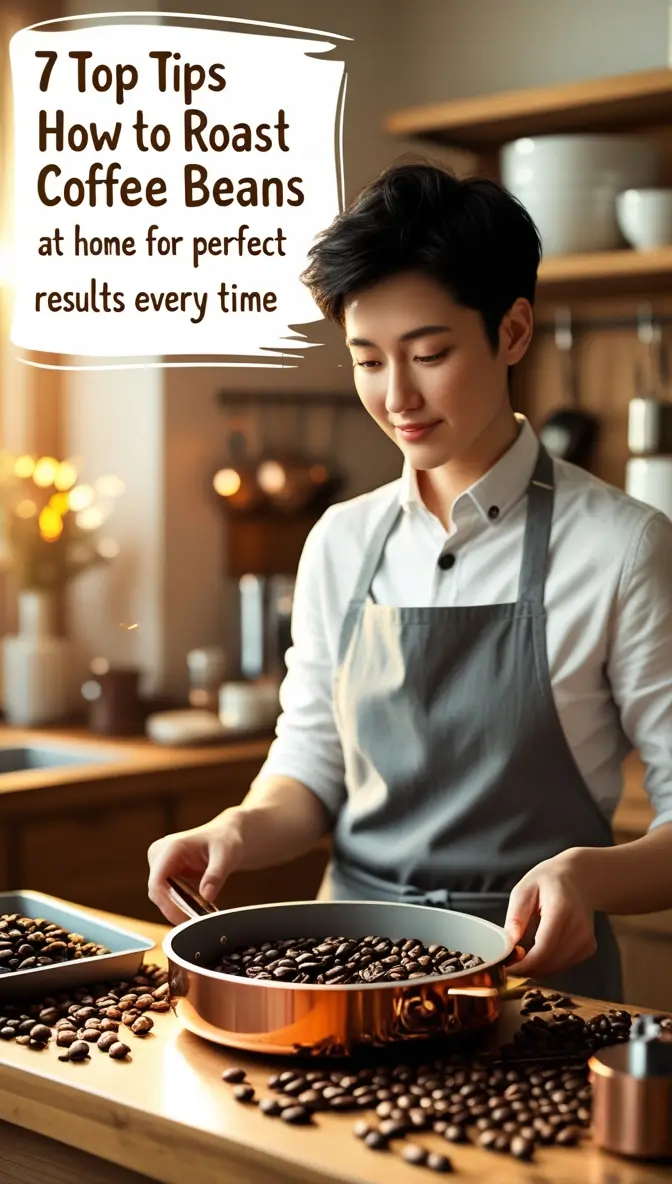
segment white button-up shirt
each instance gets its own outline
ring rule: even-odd
[[[587,788],[610,821],[622,790],[621,763],[630,750],[637,749],[646,767],[646,789],[656,814],[653,826],[672,820],[672,520],[570,464],[554,460],[556,488],[546,587],[547,643],[552,692],[562,729]],[[283,774],[304,783],[335,813],[345,800],[343,746],[334,720],[332,690],[342,624],[360,567],[377,526],[393,501],[403,509],[389,538],[370,591],[378,604],[394,606],[462,606],[511,602],[517,600],[527,506],[527,488],[537,459],[538,440],[529,422],[519,415],[521,430],[513,446],[483,477],[455,500],[448,532],[420,499],[415,471],[406,463],[401,478],[372,492],[330,507],[310,533],[299,564],[292,612],[292,646],[287,655],[288,671],[282,686],[276,736],[260,775]],[[437,559],[448,550],[456,557],[452,568],[440,570]]]

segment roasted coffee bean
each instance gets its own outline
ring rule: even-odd
[[[436,1152],[430,1152],[427,1157],[426,1163],[426,1167],[434,1172],[447,1174],[453,1172],[453,1166],[451,1161],[448,1157]]]
[[[571,1146],[576,1144],[579,1140],[581,1136],[581,1130],[573,1126],[567,1126],[555,1132],[555,1143],[562,1146]]]
[[[268,1097],[260,1099],[259,1108],[261,1112],[268,1116],[273,1117],[280,1115],[281,1111],[281,1107],[277,1099]]]
[[[353,1133],[356,1138],[363,1139],[368,1135],[373,1128],[364,1120],[358,1120],[353,1127]]]
[[[389,1141],[379,1130],[371,1129],[364,1137],[364,1142],[367,1147],[373,1150],[386,1150],[389,1145]]]
[[[63,1029],[57,1033],[56,1041],[57,1047],[67,1048],[71,1047],[78,1038],[76,1032],[65,1029]]]
[[[511,1138],[509,1150],[514,1157],[522,1161],[530,1160],[533,1156],[534,1150],[534,1144],[533,1139],[525,1138],[520,1131]]]
[[[322,1094],[314,1089],[306,1089],[298,1095],[297,1100],[300,1105],[304,1106],[317,1107],[322,1103]]]
[[[102,1034],[97,1042],[97,1046],[100,1051],[108,1053],[117,1042],[117,1037],[115,1033],[111,1032],[106,1032]]]
[[[65,930],[42,919],[19,918],[10,924],[6,917],[3,913],[0,917],[0,967],[4,973],[27,970],[69,961],[84,953],[86,957],[108,954],[110,950],[91,942],[83,949],[73,938],[79,938],[79,942],[83,941],[80,935],[70,934]]]
[[[300,981],[333,986],[343,983],[397,981],[409,980],[417,977],[443,975],[482,965],[484,961],[478,956],[457,951],[446,951],[443,947],[427,948],[417,939],[405,939],[394,945],[390,939],[373,936],[363,939],[293,939],[272,945],[250,946],[229,950],[215,963],[213,969],[228,975],[257,978],[269,973],[277,980],[289,983]]]
[[[453,1143],[463,1143],[467,1141],[467,1137],[463,1125],[453,1123],[452,1124],[448,1124],[443,1132],[443,1136],[446,1141]]]
[[[246,1103],[253,1101],[255,1094],[254,1088],[248,1084],[240,1084],[235,1086],[233,1093],[234,1098],[239,1102]]]
[[[233,1084],[245,1081],[246,1073],[244,1069],[237,1067],[233,1067],[225,1070],[222,1074],[222,1080]]]
[[[427,1160],[427,1153],[425,1149],[416,1144],[409,1144],[402,1149],[402,1157],[405,1162],[418,1166],[422,1166],[426,1164]]]
[[[137,1036],[145,1036],[154,1028],[154,1022],[148,1015],[140,1015],[131,1025],[131,1031]]]
[[[304,1106],[299,1105],[295,1105],[282,1110],[280,1117],[284,1121],[290,1124],[308,1124],[311,1120],[311,1115],[309,1109]]]
[[[80,1038],[90,1044],[97,1044],[102,1035],[99,1029],[85,1029]]]
[[[84,1060],[91,1055],[90,1054],[89,1044],[87,1042],[80,1040],[75,1040],[68,1049],[67,1054],[67,1059],[73,1061],[79,1061]]]
[[[380,1122],[379,1127],[379,1131],[386,1139],[391,1140],[404,1137],[408,1129],[407,1123],[390,1118]]]
[[[130,1055],[130,1047],[121,1042],[117,1041],[116,1043],[112,1044],[108,1051],[109,1056],[113,1059],[124,1059]]]

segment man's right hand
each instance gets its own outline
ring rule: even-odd
[[[199,885],[198,890],[206,900],[213,901],[220,892],[229,876],[239,868],[243,858],[243,842],[238,812],[232,808],[211,822],[191,830],[169,835],[153,843],[148,850],[149,871],[148,896],[171,923],[180,924],[187,918],[170,897],[167,877],[180,876]]]

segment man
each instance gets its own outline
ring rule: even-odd
[[[460,179],[432,165],[401,165],[377,178],[315,243],[304,278],[323,314],[343,325],[361,403],[404,454],[402,479],[328,510],[306,542],[298,572],[293,613],[293,635],[275,742],[245,801],[203,827],[162,840],[150,849],[150,896],[171,920],[181,919],[166,893],[167,874],[193,876],[212,899],[233,870],[282,863],[309,849],[322,833],[334,832],[330,893],[340,899],[382,899],[434,904],[490,918],[531,947],[518,970],[567,990],[620,1001],[620,955],[606,915],[672,908],[672,521],[571,465],[549,458],[526,420],[511,410],[508,375],[530,347],[540,243],[536,228],[519,202],[492,181]],[[621,792],[620,762],[633,746],[647,765],[647,788],[657,814],[649,835],[615,848],[610,823]]]

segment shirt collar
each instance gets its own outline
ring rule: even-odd
[[[516,414],[520,429],[517,439],[502,457],[476,482],[456,499],[453,509],[455,511],[464,498],[470,500],[486,523],[494,527],[526,492],[537,460],[539,444],[538,439],[531,425],[525,416]],[[405,460],[401,478],[400,501],[404,510],[411,510],[415,507],[424,505],[419,492],[416,470]]]

